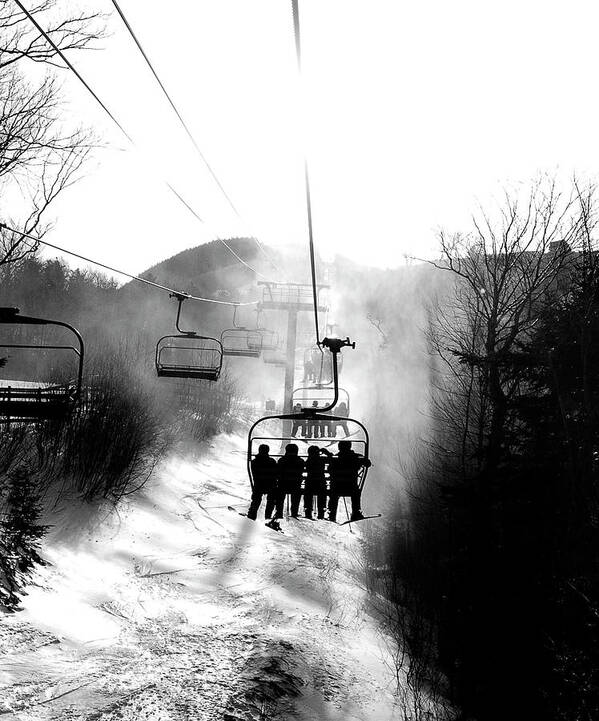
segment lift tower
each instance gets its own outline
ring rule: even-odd
[[[298,312],[314,312],[313,292],[312,285],[308,284],[286,283],[276,283],[265,281],[258,281],[258,285],[263,286],[263,294],[261,306],[264,310],[282,310],[287,312],[288,316],[286,346],[284,400],[283,413],[290,413],[292,409],[292,398],[294,386],[295,359]],[[326,312],[329,308],[320,302],[320,293],[322,289],[327,289],[329,285],[318,285],[317,290],[317,312]]]

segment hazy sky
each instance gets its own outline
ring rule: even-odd
[[[487,202],[506,183],[524,182],[540,170],[596,174],[598,167],[596,76],[599,63],[599,4],[590,1],[512,0],[492,1],[300,0],[304,65],[301,83],[297,75],[290,0],[118,0],[203,151],[245,221],[238,221],[184,134],[116,13],[110,17],[102,50],[69,56],[137,142],[133,150],[76,80],[64,72],[64,91],[71,112],[93,128],[109,147],[96,153],[82,181],[55,206],[56,229],[48,239],[134,272],[190,246],[221,236],[255,234],[271,245],[306,242],[302,152],[306,147],[311,169],[315,237],[318,249],[326,255],[339,252],[359,261],[382,266],[401,264],[404,255],[433,256],[437,226],[463,230],[477,201]],[[163,182],[169,180],[207,222],[199,224],[170,194]],[[78,4],[111,12],[110,0]]]

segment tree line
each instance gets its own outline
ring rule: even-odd
[[[497,211],[474,215],[472,232],[465,234],[440,233],[441,258],[434,265],[451,279],[429,304],[427,338],[430,376],[429,429],[401,470],[408,490],[401,498],[383,551],[372,553],[378,572],[370,576],[373,587],[394,604],[387,617],[409,660],[402,659],[415,695],[445,700],[447,715],[467,719],[593,719],[599,711],[599,571],[597,560],[599,525],[599,256],[596,249],[597,191],[574,182],[570,192],[560,192],[553,180],[541,179],[525,193],[507,194]]]

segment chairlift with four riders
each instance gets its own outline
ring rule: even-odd
[[[266,444],[271,447],[270,456],[277,459],[284,455],[285,447],[289,442],[298,444],[300,457],[307,458],[308,445],[316,445],[322,448],[327,448],[339,441],[328,438],[296,438],[289,429],[296,425],[311,423],[329,424],[334,421],[354,429],[340,440],[350,440],[364,460],[369,460],[369,435],[367,429],[361,422],[347,416],[331,413],[339,403],[338,368],[337,359],[343,345],[355,348],[355,343],[351,343],[348,337],[344,340],[337,338],[323,338],[322,345],[330,351],[332,356],[333,382],[333,394],[326,406],[316,408],[311,405],[301,407],[301,411],[264,416],[253,423],[248,433],[247,446],[247,471],[251,487],[254,488],[254,481],[251,464],[252,458],[257,454],[259,445]],[[358,486],[361,492],[365,483],[368,469],[365,463],[360,469],[358,477]],[[280,432],[272,432],[273,422],[278,422]]]

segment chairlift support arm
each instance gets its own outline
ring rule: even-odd
[[[355,349],[355,342],[351,342],[348,336],[344,339],[326,337],[319,344],[329,349],[332,355],[333,374],[334,394],[333,399],[329,405],[318,409],[310,409],[302,408],[302,413],[308,416],[312,415],[315,411],[321,413],[331,410],[336,406],[339,397],[338,374],[338,359],[337,357],[341,350],[341,348],[346,346]]]
[[[168,297],[174,297],[178,303],[178,307],[176,321],[176,327],[179,333],[190,336],[194,336],[197,335],[195,331],[185,330],[180,328],[180,318],[183,301],[187,299],[190,295],[183,293],[171,293]]]

